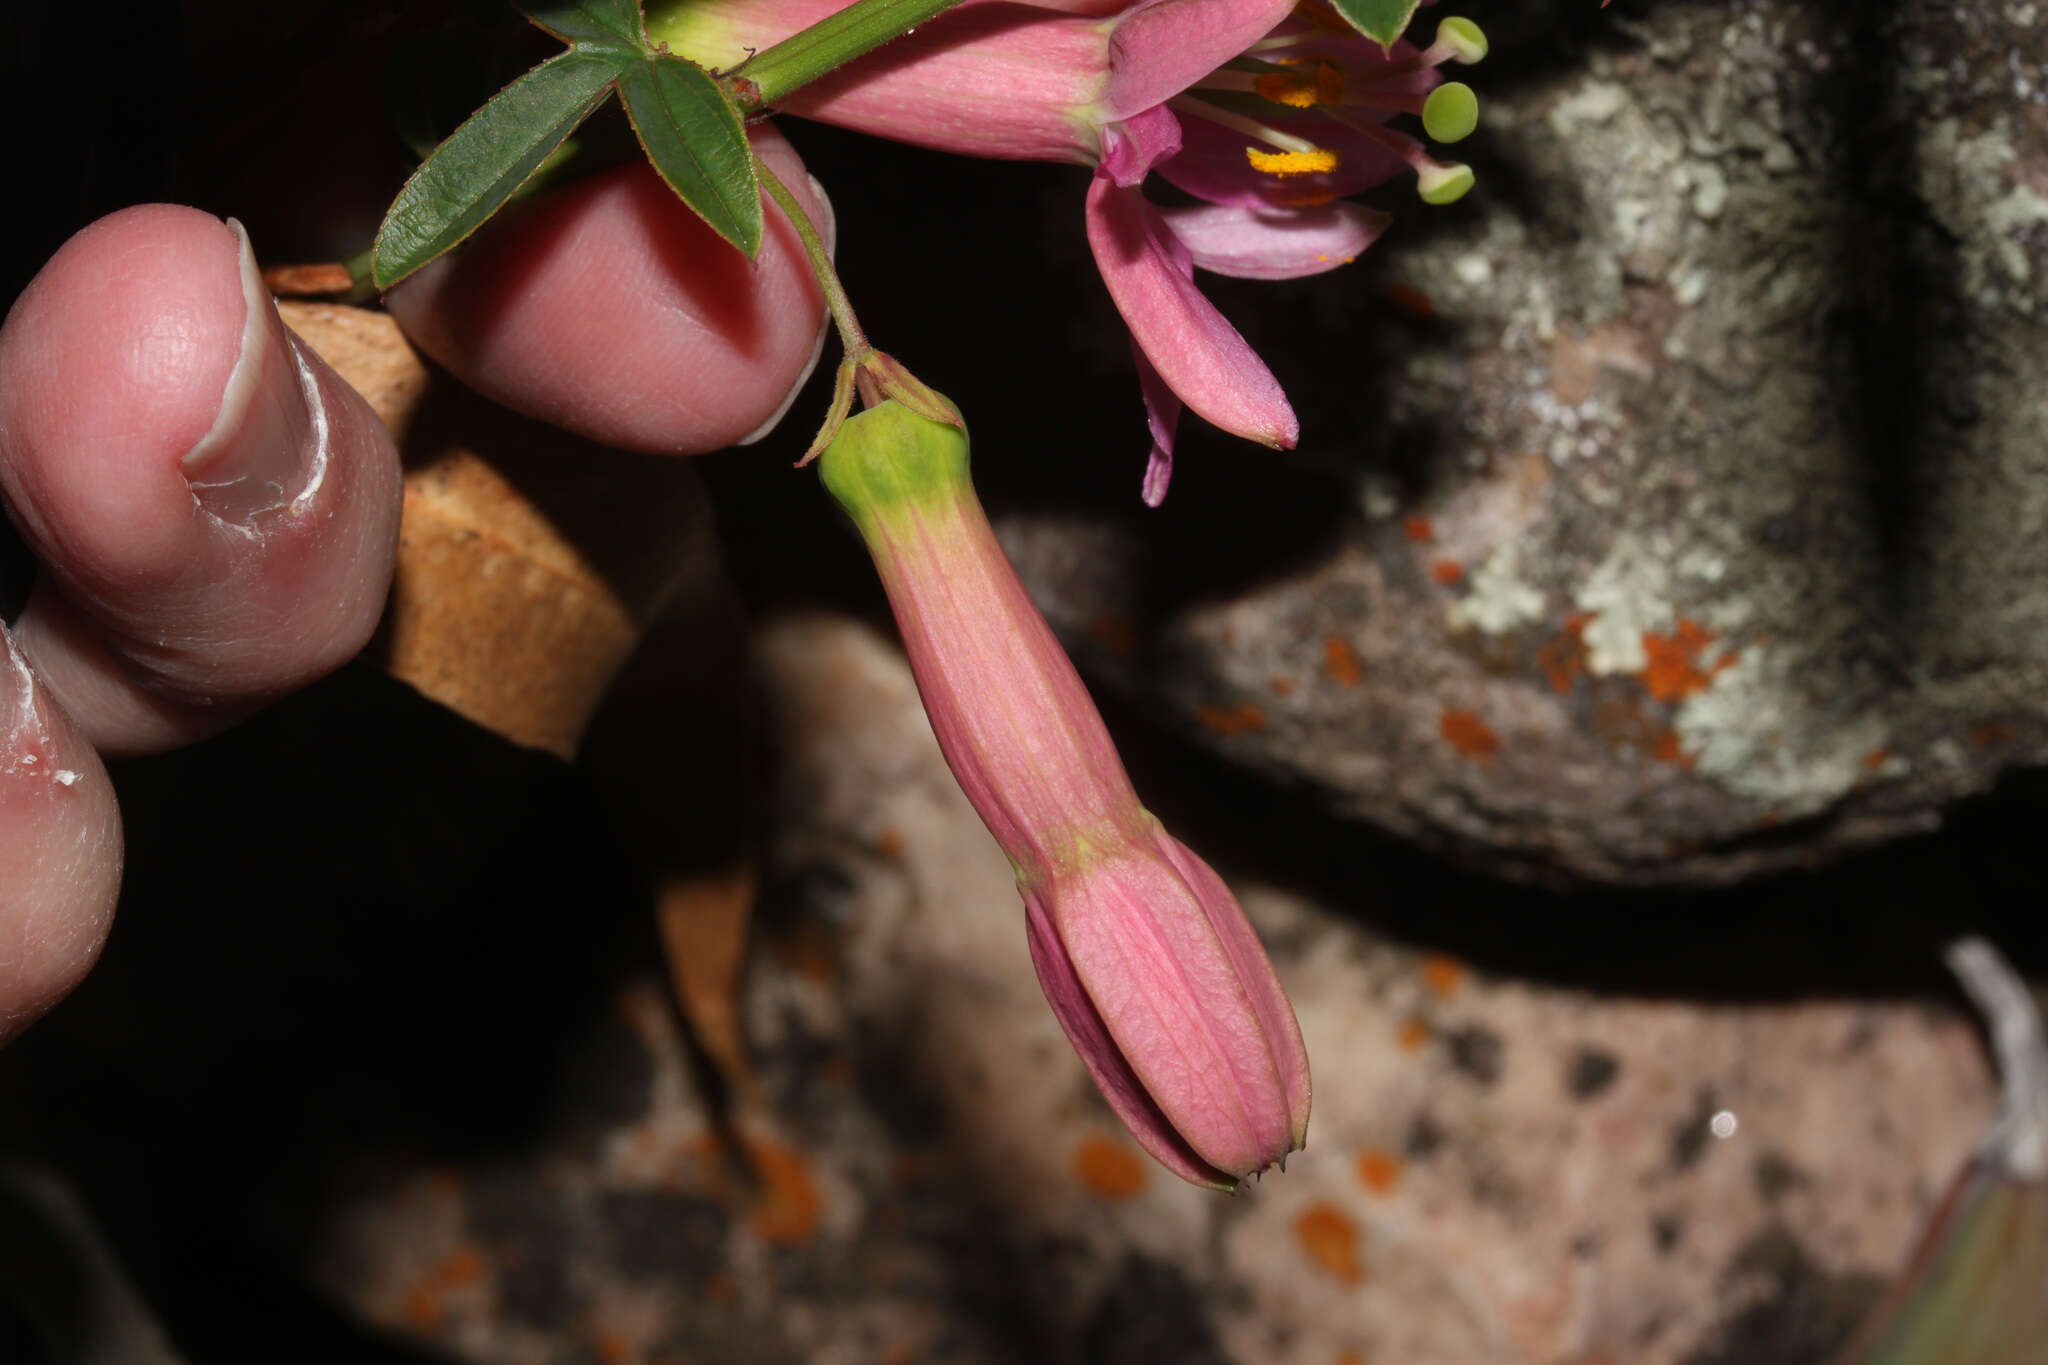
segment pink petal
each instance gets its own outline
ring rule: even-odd
[[[1212,203],[1245,207],[1317,205],[1343,198],[1386,181],[1408,169],[1400,157],[1373,139],[1313,111],[1266,120],[1271,126],[1309,140],[1338,154],[1338,168],[1325,173],[1281,177],[1253,169],[1246,157],[1247,148],[1272,151],[1239,132],[1191,115],[1181,120],[1182,144],[1180,153],[1155,167],[1165,179],[1187,192]]]
[[[1207,863],[1161,827],[1155,831],[1158,845],[1201,902],[1260,1021],[1262,1033],[1285,1091],[1293,1146],[1297,1151],[1304,1145],[1311,1100],[1309,1065],[1298,1023],[1265,950],[1235,896]]]
[[[1146,1090],[1115,1041],[1082,984],[1040,897],[1026,894],[1027,932],[1030,951],[1047,1002],[1104,1098],[1134,1138],[1165,1167],[1192,1183],[1230,1189],[1237,1179],[1204,1161],[1171,1124]]]
[[[1295,0],[1141,0],[1116,25],[1110,37],[1110,79],[1100,115],[1106,120],[1124,118],[1175,96],[1255,43],[1291,12]]]
[[[1137,189],[1118,188],[1110,174],[1098,169],[1089,188],[1086,209],[1087,233],[1099,270],[1136,343],[1172,392],[1204,419],[1229,432],[1278,448],[1293,448],[1299,425],[1276,379],[1243,338],[1192,283],[1192,260],[1156,210]]]
[[[1104,23],[1083,3],[1047,6],[969,1],[780,100],[778,110],[909,143],[979,157],[1092,164],[1099,158],[1098,135],[1091,116],[1107,86],[1109,53]],[[846,7],[852,0],[693,0],[650,20],[650,37],[705,65],[728,68],[807,25]]]
[[[1101,165],[1119,187],[1130,188],[1139,185],[1155,165],[1176,155],[1181,147],[1180,124],[1173,112],[1163,105],[1139,112],[1127,119],[1105,125],[1101,131],[1102,156]]]
[[[1157,848],[1140,846],[1056,879],[1046,893],[1045,916],[1082,989],[1130,1071],[1180,1137],[1209,1167],[1241,1177],[1262,1169],[1293,1149],[1293,1109],[1260,1015],[1195,891]]]
[[[1174,443],[1182,404],[1133,340],[1132,351],[1138,372],[1152,445],[1141,489],[1141,497],[1147,506],[1158,507],[1163,503],[1172,473]]]
[[[1392,221],[1391,216],[1361,205],[1341,203],[1302,209],[1246,208],[1214,204],[1161,209],[1166,225],[1188,250],[1197,268],[1232,277],[1260,279],[1290,279],[1323,273],[1345,264],[1363,252]]]

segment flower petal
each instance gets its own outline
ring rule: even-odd
[[[1132,351],[1138,372],[1152,444],[1140,495],[1147,506],[1156,507],[1162,504],[1171,478],[1175,437],[1183,405],[1133,340]]]
[[[1098,134],[1090,115],[1107,86],[1108,49],[1103,20],[1059,8],[1004,2],[964,4],[781,99],[777,110],[917,145],[979,157],[1091,164],[1098,159]],[[729,68],[807,25],[842,9],[852,0],[694,0],[649,17],[649,37],[710,68]]]
[[[1102,157],[1101,166],[1119,187],[1130,188],[1139,185],[1155,165],[1176,155],[1181,147],[1180,124],[1174,113],[1164,106],[1157,106],[1123,120],[1106,125],[1101,130]]]
[[[1199,899],[1256,1013],[1286,1096],[1293,1146],[1298,1151],[1304,1144],[1312,1099],[1308,1059],[1296,1018],[1267,954],[1234,894],[1206,862],[1159,826],[1154,830],[1158,845]]]
[[[1320,274],[1346,264],[1364,251],[1392,221],[1391,216],[1359,204],[1339,203],[1303,209],[1277,209],[1211,205],[1162,208],[1161,213],[1168,227],[1189,251],[1195,267],[1234,278],[1287,279]]]
[[[1031,956],[1049,1006],[1104,1098],[1133,1137],[1163,1165],[1188,1182],[1227,1190],[1235,1186],[1237,1179],[1204,1161],[1175,1129],[1141,1083],[1086,992],[1039,896],[1026,894],[1027,934]]]
[[[1110,76],[1100,115],[1104,121],[1125,118],[1180,93],[1257,41],[1290,13],[1296,0],[1142,0],[1117,21],[1110,35]]]
[[[1293,448],[1299,425],[1277,381],[1245,340],[1192,283],[1192,259],[1153,206],[1134,188],[1120,188],[1109,174],[1099,169],[1089,187],[1085,217],[1090,245],[1103,278],[1136,343],[1172,392],[1204,419],[1229,432],[1278,448]]]
[[[1246,158],[1247,149],[1270,150],[1245,134],[1197,117],[1181,118],[1182,145],[1179,153],[1155,167],[1165,179],[1191,194],[1219,205],[1288,207],[1325,204],[1379,184],[1408,170],[1403,160],[1379,141],[1313,111],[1306,114],[1278,116],[1265,121],[1273,127],[1306,139],[1336,153],[1339,164],[1329,172],[1281,176],[1255,170]]]

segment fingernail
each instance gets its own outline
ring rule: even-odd
[[[212,427],[183,457],[181,468],[202,508],[222,520],[246,525],[289,505],[316,480],[324,455],[325,423],[316,385],[265,288],[245,228],[231,217],[226,225],[237,235],[245,315],[238,355]]]
[[[734,443],[739,446],[748,446],[764,438],[775,429],[794,403],[818,364],[831,326],[829,311],[821,319],[809,359],[775,411],[760,425]],[[825,244],[828,255],[836,255],[836,214],[823,186],[815,176],[807,176],[816,209],[812,223]]]

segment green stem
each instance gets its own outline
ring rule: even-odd
[[[856,363],[867,356],[871,349],[825,245],[801,204],[757,153],[754,158],[756,172],[763,188],[782,210],[796,231],[838,331],[846,355]]]
[[[861,0],[753,56],[733,72],[743,113],[774,103],[788,94],[957,5],[962,0]]]

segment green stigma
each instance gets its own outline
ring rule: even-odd
[[[1469,136],[1477,128],[1479,107],[1475,92],[1463,82],[1449,82],[1438,87],[1427,96],[1421,116],[1425,131],[1434,140],[1445,143],[1457,142]]]
[[[1436,34],[1436,44],[1451,49],[1454,60],[1462,64],[1473,64],[1483,59],[1489,51],[1488,40],[1478,25],[1469,19],[1458,17],[1448,17],[1441,22]]]
[[[1472,188],[1476,178],[1470,167],[1459,163],[1449,163],[1429,166],[1418,173],[1418,189],[1423,202],[1433,205],[1447,205],[1461,198]]]

